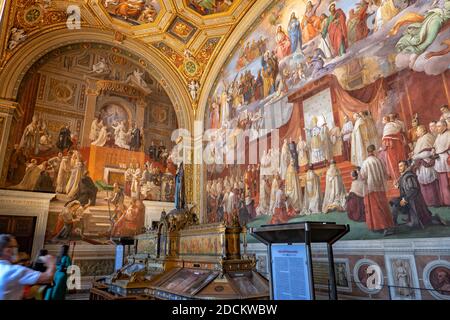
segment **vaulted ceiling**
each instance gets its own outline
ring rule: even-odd
[[[42,36],[46,33],[58,29],[67,29],[67,32],[77,32],[68,28],[67,22],[73,25],[78,9],[81,17],[81,28],[89,27],[113,33],[116,42],[121,43],[126,39],[132,39],[138,41],[148,47],[156,50],[160,59],[164,60],[176,69],[179,75],[187,84],[193,80],[199,81],[206,73],[211,66],[216,55],[238,23],[256,0],[73,0],[69,1],[47,0],[16,0],[7,2],[3,18],[7,24],[7,28],[2,28],[0,37],[2,52],[0,59],[0,70],[15,53],[19,52],[22,45],[31,39]]]

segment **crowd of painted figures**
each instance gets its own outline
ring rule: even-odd
[[[124,176],[125,185],[124,190],[125,195],[137,199],[142,199],[160,201],[174,201],[175,183],[174,176],[167,167],[164,172],[160,166],[156,166],[155,163],[146,162],[142,170],[140,165],[131,163],[125,171]]]
[[[124,184],[114,183],[111,194],[104,203],[98,203],[97,195],[100,189],[105,190],[111,188],[105,184],[94,182],[89,174],[87,162],[83,157],[76,138],[70,131],[70,126],[63,126],[61,130],[55,145],[44,121],[35,115],[31,122],[25,129],[19,144],[15,145],[10,161],[7,178],[8,188],[16,190],[56,193],[65,203],[54,229],[48,236],[50,241],[57,241],[70,239],[74,236],[83,236],[85,230],[89,229],[89,212],[88,207],[110,204],[112,212],[111,217],[112,226],[111,234],[122,234],[140,229],[131,227],[140,224],[130,217],[140,216],[143,206],[141,200],[174,201],[175,185],[175,178],[168,168],[174,156],[169,154],[164,145],[155,146],[153,142],[149,148],[148,153],[150,160],[143,164],[131,163],[128,168],[124,168]],[[122,148],[132,151],[140,151],[142,141],[141,130],[137,129],[133,121],[130,128],[126,130],[124,122],[114,122],[115,136],[112,138],[100,116],[92,122],[90,135],[91,145],[103,146],[108,147],[111,140],[115,148]],[[44,150],[43,145],[47,143],[53,146]],[[128,204],[124,204],[126,197],[132,201]],[[102,138],[104,143],[98,143]]]
[[[389,32],[390,36],[397,34],[402,26],[410,25],[396,44],[392,54],[414,54],[416,59],[431,45],[450,18],[450,0],[435,0],[424,15],[408,12],[400,16],[401,11],[417,2],[417,0],[396,1],[392,0],[361,0],[350,10],[348,15],[339,7],[339,3],[331,2],[325,10],[321,0],[307,2],[303,16],[298,17],[296,13],[292,12],[287,26],[277,25],[274,39],[266,36],[248,40],[238,54],[236,65],[236,75],[230,78],[223,78],[209,105],[208,123],[210,128],[234,128],[240,126],[243,115],[253,122],[252,126],[258,126],[261,110],[252,106],[260,103],[269,104],[283,96],[290,90],[332,71],[336,66],[337,60],[351,51],[349,47],[371,35],[381,31],[388,22],[397,16],[398,20]],[[259,59],[260,63],[256,69],[247,66]],[[280,15],[284,7],[280,6],[280,12],[274,11],[273,15]],[[246,115],[241,113],[248,107]],[[428,53],[427,60],[434,54]],[[324,11],[321,15],[318,11]]]
[[[404,224],[412,228],[422,228],[430,223],[447,224],[439,215],[432,215],[428,208],[433,207],[450,206],[449,162],[450,144],[450,109],[445,105],[440,108],[441,117],[427,125],[421,124],[418,115],[413,118],[411,126],[407,127],[395,112],[387,115],[382,118],[383,128],[379,134],[369,111],[354,113],[354,123],[346,115],[342,130],[337,127],[335,135],[331,135],[325,122],[316,134],[310,135],[309,143],[305,142],[301,136],[297,144],[293,139],[285,139],[280,150],[270,149],[262,155],[258,165],[249,165],[242,176],[240,171],[213,179],[207,182],[208,206],[208,217],[210,222],[225,220],[229,222],[238,213],[243,224],[259,215],[272,215],[271,223],[285,223],[294,216],[337,211],[347,211],[349,219],[359,222],[365,222],[369,230],[391,234],[397,225]],[[346,190],[340,170],[335,160],[341,157],[352,165],[351,176],[352,181],[350,189]],[[325,194],[321,190],[321,178],[315,168],[328,163],[325,179]],[[400,197],[396,198],[388,197],[389,190],[399,188]],[[303,185],[300,179],[302,168],[307,168]],[[313,125],[317,127],[317,121],[313,118]]]
[[[143,128],[139,129],[134,121],[128,126],[126,120],[114,121],[109,127],[104,120],[102,114],[98,114],[97,118],[92,121],[89,137],[92,145],[102,147],[116,147],[134,151],[141,151],[143,136]]]
[[[289,89],[295,87],[306,80],[311,79],[330,69],[327,65],[332,60],[347,53],[350,46],[376,32],[404,9],[417,1],[403,1],[398,3],[392,0],[360,0],[348,15],[333,2],[328,5],[327,13],[318,14],[318,10],[322,4],[322,0],[307,2],[305,11],[302,17],[297,17],[296,13],[292,11],[288,24],[285,29],[282,25],[277,25],[274,42],[275,48],[271,51],[268,39],[262,36],[258,39],[249,40],[240,51],[236,66],[238,73],[232,81],[224,80],[222,91],[213,98],[210,105],[209,128],[232,127],[238,125],[233,120],[239,115],[238,109],[264,99],[271,97],[269,102],[287,93]],[[257,59],[261,59],[261,68],[254,74],[244,67]],[[303,57],[293,63],[287,60],[296,55]],[[369,17],[373,18],[373,24],[369,22]],[[406,43],[400,51],[407,49]]]

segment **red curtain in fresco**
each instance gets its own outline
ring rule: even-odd
[[[341,87],[335,78],[331,87],[331,88],[334,93],[335,98],[339,103],[339,107],[340,111],[348,115],[352,120],[352,113],[368,110],[371,112],[374,119],[380,119],[380,112],[383,101],[386,96],[385,80],[382,78],[372,84],[362,89],[353,91],[346,91]]]
[[[19,107],[23,112],[22,118],[18,121],[15,132],[15,143],[19,143],[23,132],[26,126],[31,122],[34,112],[38,93],[40,78],[40,74],[37,72],[31,74],[28,78],[25,83],[20,86],[19,97],[18,99]]]

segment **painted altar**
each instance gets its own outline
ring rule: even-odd
[[[105,168],[109,168],[108,175],[108,179],[113,179],[113,176],[117,178],[118,173],[123,167],[127,167],[131,163],[137,163],[141,164],[145,163],[145,152],[135,152],[120,148],[114,148],[102,147],[91,145],[89,155],[89,171],[92,178],[95,181],[104,179],[106,173]]]

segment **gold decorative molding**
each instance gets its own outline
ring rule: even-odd
[[[121,82],[108,80],[98,80],[96,83],[96,92],[102,93],[109,92],[115,93],[124,96],[132,98],[139,98],[148,94],[137,88]]]
[[[2,138],[4,133],[5,119],[5,117],[1,117],[0,115],[0,138]]]

